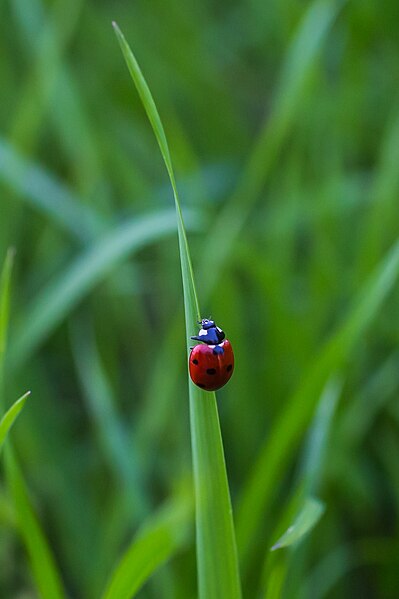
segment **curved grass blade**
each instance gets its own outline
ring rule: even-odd
[[[279,517],[275,534],[271,534],[272,538],[285,537],[282,533],[294,519],[297,513],[297,519],[318,491],[321,475],[326,457],[326,449],[335,411],[342,388],[342,381],[336,377],[331,377],[327,383],[322,393],[308,437],[304,452],[303,462],[300,473],[300,479],[296,490]],[[280,596],[288,571],[289,558],[288,553],[278,556],[267,551],[262,576],[262,580],[266,590],[265,597],[269,598],[280,591]],[[278,548],[276,543],[271,549]],[[275,588],[277,581],[279,586]]]
[[[207,393],[196,387],[189,381],[190,399],[190,414],[196,509],[197,562],[199,595],[201,599],[239,599],[241,594],[236,546],[230,498],[215,393]],[[196,322],[200,316],[188,244],[168,145],[162,124],[152,96],[135,58],[119,28],[115,23],[113,25],[130,73],[135,84],[155,134],[168,172],[174,195],[178,226],[178,233],[183,285],[187,338],[187,352],[189,352],[189,337],[196,332]]]
[[[172,501],[155,515],[149,521],[138,534],[119,562],[111,578],[103,595],[103,599],[129,599],[135,596],[142,586],[159,567],[170,558],[186,543],[189,533],[189,525],[191,521],[191,503],[187,498]]]
[[[175,231],[176,223],[173,210],[169,209],[134,219],[119,226],[102,237],[76,259],[56,280],[51,282],[38,296],[26,311],[26,316],[19,328],[14,334],[12,343],[10,347],[8,365],[11,370],[20,366],[36,348],[89,291],[105,277],[119,261],[145,246]]]
[[[42,599],[65,599],[66,595],[64,593],[60,577],[54,559],[42,530],[39,522],[32,508],[28,493],[23,476],[11,451],[5,451],[5,461],[7,482],[15,508],[19,531],[27,550],[30,559],[33,576],[38,590]]]
[[[3,417],[0,422],[0,453],[8,433],[16,419],[18,415],[24,406],[26,399],[30,395],[30,391],[28,391],[15,402],[9,409]]]
[[[44,535],[31,507],[23,477],[19,470],[17,463],[13,455],[11,447],[7,447],[5,454],[5,469],[7,484],[10,489],[20,533],[28,552],[31,561],[33,576],[43,599],[64,599],[61,580],[52,555]],[[0,373],[3,373],[4,357],[5,352],[9,311],[10,281],[13,258],[12,249],[7,255],[1,278],[0,295],[0,337],[2,345],[2,350],[0,354]],[[17,401],[7,412],[0,423],[0,448],[8,431],[22,408],[29,392]],[[4,404],[2,384],[0,390],[0,405]]]
[[[260,452],[246,486],[239,509],[237,531],[242,559],[248,564],[250,557],[252,539],[261,521],[263,514],[268,512],[268,508],[273,496],[275,481],[279,479],[279,473],[286,465],[292,455],[313,413],[315,402],[327,378],[344,364],[360,337],[377,313],[397,279],[399,271],[399,242],[397,242],[380,265],[372,277],[367,281],[344,322],[314,362],[303,382],[281,415],[272,432]]]
[[[20,198],[29,203],[51,219],[63,229],[84,241],[91,238],[104,229],[105,225],[99,215],[78,199],[70,190],[54,177],[35,164],[23,158],[12,145],[0,137],[0,177]]]
[[[140,461],[134,440],[129,438],[121,417],[116,408],[116,402],[113,390],[102,363],[97,346],[93,328],[85,312],[83,316],[72,322],[71,331],[71,342],[77,370],[90,416],[96,429],[101,447],[107,460],[110,469],[121,488],[119,492],[121,504],[120,512],[135,514],[137,518],[141,518],[148,513],[148,504]]]
[[[239,235],[256,202],[281,150],[300,107],[307,89],[307,84],[318,57],[320,50],[328,35],[337,15],[345,0],[315,0],[307,8],[287,52],[271,111],[267,115],[263,126],[234,192],[231,198],[220,212],[203,248],[199,271],[201,287],[207,295],[211,293],[220,277],[223,268],[230,258]],[[223,229],[223,237],[219,236]]]
[[[274,550],[289,546],[296,543],[308,533],[316,525],[323,513],[325,508],[323,503],[317,499],[309,496],[305,501],[304,505],[297,516],[293,525],[289,527],[282,537],[272,546],[271,550]]]

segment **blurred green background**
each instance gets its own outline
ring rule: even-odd
[[[399,4],[393,0],[306,1],[292,0],[205,1],[3,0],[0,4],[0,259],[12,245],[16,250],[5,383],[7,406],[29,388],[33,393],[12,432],[13,444],[37,516],[50,544],[70,598],[98,598],[113,567],[137,528],[168,499],[186,494],[192,482],[183,307],[173,199],[156,143],[112,32],[111,21],[116,19],[136,54],[160,110],[176,169],[203,315],[215,317],[235,347],[236,369],[232,382],[217,395],[237,532],[244,598],[399,598],[399,483],[398,324],[399,146]],[[30,599],[38,596],[3,463],[0,482],[0,597]],[[191,523],[174,557],[138,592],[140,598],[190,598],[196,596],[194,529]],[[269,550],[291,521],[300,497],[307,492],[321,499],[326,512],[309,535],[293,549]]]

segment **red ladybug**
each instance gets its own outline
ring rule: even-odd
[[[199,323],[202,327],[197,336],[190,337],[192,339],[197,340],[203,343],[192,348],[189,359],[189,370],[192,381],[199,387],[208,391],[213,391],[222,387],[228,382],[232,375],[234,368],[234,356],[231,344],[225,337],[224,332],[216,325],[214,321],[208,319],[204,319]]]

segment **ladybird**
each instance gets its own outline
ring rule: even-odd
[[[189,368],[190,376],[194,384],[207,391],[214,391],[224,386],[232,376],[234,368],[234,356],[232,347],[230,341],[225,338],[225,333],[217,326],[213,320],[207,319],[202,319],[199,323],[201,328],[197,336],[192,336],[191,339],[202,342],[191,349],[189,360]]]

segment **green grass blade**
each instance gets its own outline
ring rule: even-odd
[[[126,509],[140,517],[147,513],[148,504],[144,489],[143,474],[140,467],[140,460],[133,440],[129,438],[121,417],[116,408],[116,401],[112,387],[104,369],[90,321],[85,313],[83,317],[74,321],[71,328],[71,341],[78,375],[84,392],[87,408],[97,432],[99,443],[108,462],[110,470],[114,472],[116,479],[122,488],[120,492],[122,504]]]
[[[137,89],[159,145],[168,173],[173,190],[177,215],[180,255],[182,266],[182,272],[185,302],[186,321],[191,335],[196,329],[196,322],[200,317],[200,313],[193,275],[188,245],[173,169],[168,145],[162,124],[156,107],[150,91],[136,60],[132,52],[118,26],[114,23],[113,25],[130,73]]]
[[[281,599],[282,595],[284,582],[286,577],[288,567],[287,566],[287,559],[281,559],[275,566],[271,572],[267,582],[266,589],[264,595],[264,599]]]
[[[8,433],[17,417],[20,412],[24,406],[26,399],[30,395],[30,391],[28,391],[15,402],[9,409],[3,417],[0,422],[0,453]]]
[[[34,163],[23,158],[7,140],[0,138],[0,177],[18,196],[21,200],[28,203],[43,214],[48,217],[56,224],[69,233],[84,241],[93,236],[105,228],[102,220],[98,214],[92,210],[70,191],[64,184]]]
[[[342,381],[333,376],[327,383],[321,397],[309,434],[304,453],[303,466],[303,476],[306,488],[305,492],[310,495],[318,493],[326,455],[328,442],[336,409],[342,388]]]
[[[42,599],[66,599],[62,586],[61,580],[53,557],[38,520],[32,508],[25,483],[16,461],[11,451],[6,451],[5,454],[6,473],[8,485],[15,508],[19,530],[21,536],[25,544],[30,560],[34,579],[38,590]]]
[[[0,280],[0,410],[3,405],[2,401],[3,397],[3,378],[4,358],[7,341],[7,335],[9,315],[10,292],[11,276],[14,254],[15,253],[13,249],[9,249],[6,256],[2,270]]]
[[[43,599],[64,599],[60,578],[56,566],[47,542],[31,506],[24,480],[10,447],[6,447],[9,450],[5,452],[5,468],[7,484],[10,491],[21,536],[26,546],[31,561],[33,576]],[[0,299],[0,335],[2,351],[0,355],[0,372],[2,372],[4,362],[3,360],[6,347],[9,310],[10,281],[13,258],[13,251],[9,250],[1,276]],[[0,450],[10,428],[21,410],[30,392],[28,392],[19,399],[6,413],[0,423]],[[0,404],[3,405],[3,389],[1,385],[0,390]]]
[[[192,516],[190,502],[187,498],[171,501],[144,526],[122,557],[113,574],[103,595],[103,599],[129,599],[135,596],[138,591],[149,578],[162,564],[173,556],[187,541],[190,521]]]
[[[271,111],[267,110],[267,117],[247,161],[231,199],[220,212],[208,237],[201,256],[200,273],[200,282],[207,294],[212,291],[220,277],[223,268],[231,256],[240,233],[269,176],[302,104],[307,88],[307,84],[314,68],[321,48],[343,3],[341,0],[314,0],[307,8],[290,45],[285,58]],[[213,269],[208,269],[211,262]],[[223,229],[223,237],[219,234]]]
[[[117,263],[139,249],[175,231],[176,223],[173,209],[168,209],[152,214],[133,219],[119,226],[102,237],[76,259],[57,279],[53,281],[43,290],[26,311],[26,316],[13,337],[13,342],[9,348],[9,369],[18,368],[38,346],[87,293],[107,275]]]
[[[308,497],[305,501],[304,505],[293,523],[284,534],[273,546],[270,550],[274,550],[289,546],[297,542],[310,532],[313,527],[317,524],[324,511],[324,506],[322,502],[312,497]]]
[[[261,522],[262,516],[268,509],[279,473],[285,467],[308,423],[314,408],[315,402],[323,386],[331,373],[338,370],[349,356],[360,337],[377,313],[397,279],[399,270],[399,241],[393,247],[374,274],[365,285],[344,322],[316,359],[304,380],[281,415],[272,432],[260,452],[243,494],[237,521],[237,532],[240,550],[244,560],[248,563],[252,538]]]
[[[303,513],[318,492],[321,475],[326,457],[326,448],[332,423],[334,419],[335,410],[342,388],[342,381],[333,376],[327,383],[322,393],[309,433],[304,452],[303,463],[300,474],[298,487],[287,503],[279,517],[275,531],[270,538],[281,538],[272,548],[278,548],[279,542],[284,541],[291,538],[287,531],[283,536],[282,531],[293,528],[288,524],[295,520],[293,534],[297,534],[297,522],[301,526],[308,521],[309,527],[305,532],[310,531],[312,514]],[[267,550],[262,577],[263,585],[266,589],[266,597],[281,596],[281,590],[288,572],[289,558],[287,554],[280,555],[272,554]],[[316,524],[316,512],[314,524]]]
[[[224,455],[215,394],[202,391],[190,382],[190,415],[196,507],[197,562],[199,594],[200,598],[213,599],[235,599],[241,597],[235,537]],[[164,130],[152,96],[136,60],[123,35],[115,23],[114,28],[128,67],[156,136],[169,176],[173,190],[177,215],[179,244],[183,284],[187,339],[187,351],[189,351],[189,337],[197,331],[196,323],[200,315],[189,250],[170,154]]]
[[[3,359],[7,340],[7,331],[9,315],[9,304],[11,275],[14,255],[15,253],[13,249],[9,249],[7,253],[1,273],[0,284],[0,360]]]

